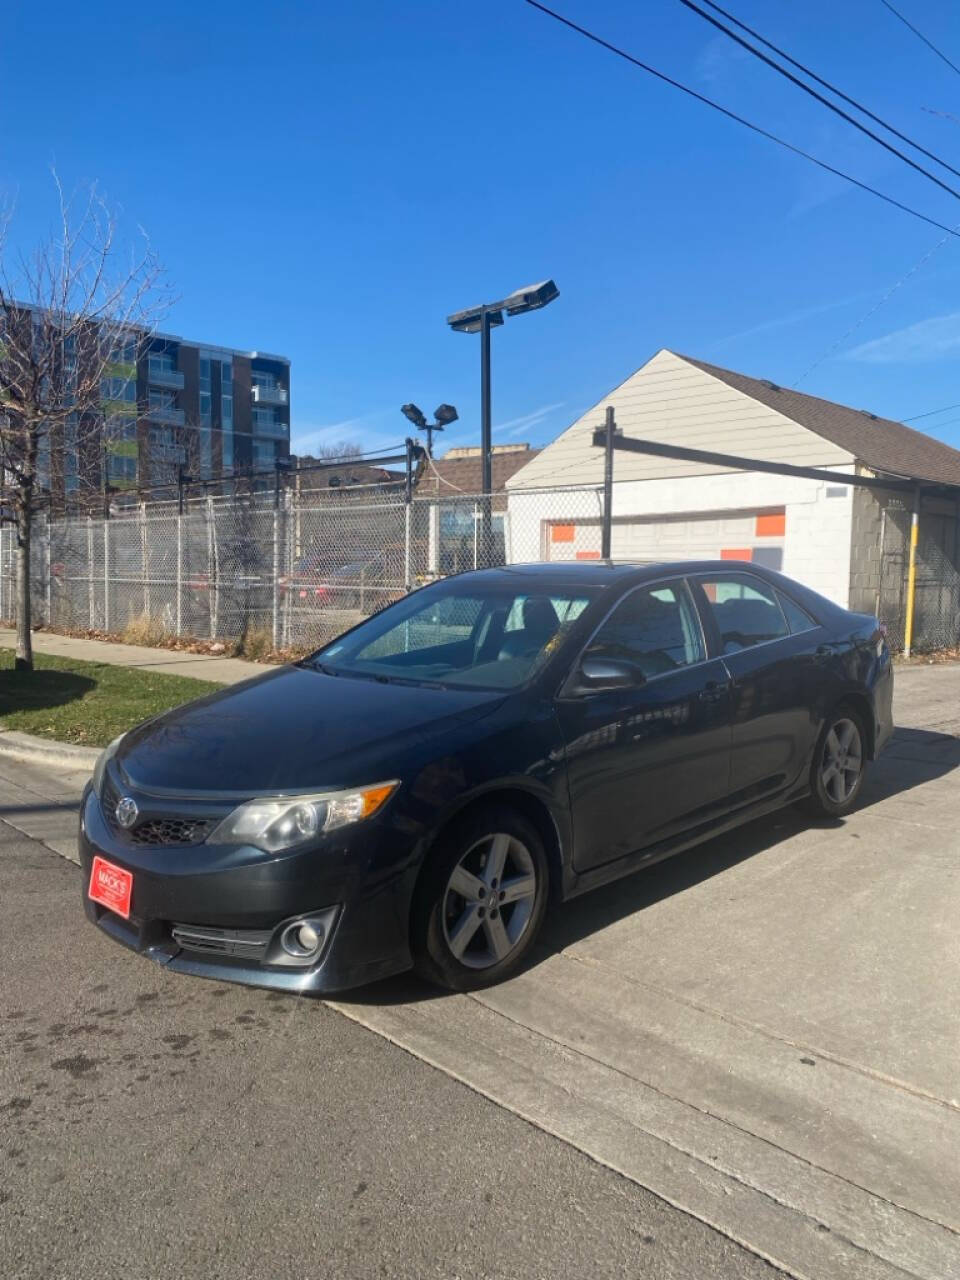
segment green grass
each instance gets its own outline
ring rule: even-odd
[[[102,746],[137,723],[170,708],[219,689],[222,685],[192,678],[59,657],[35,655],[35,669],[32,674],[15,672],[13,650],[0,649],[0,728],[20,731],[69,743]]]

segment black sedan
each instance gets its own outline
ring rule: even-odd
[[[619,877],[779,807],[802,799],[819,816],[840,817],[856,801],[866,766],[891,736],[892,669],[882,627],[874,617],[849,612],[779,574],[755,566],[708,562],[640,567],[609,563],[535,564],[472,572],[432,584],[368,619],[309,658],[169,712],[127,733],[104,751],[82,802],[80,840],[86,912],[110,936],[176,971],[294,991],[329,992],[414,968],[435,983],[462,990],[498,981],[515,971],[532,946],[549,905]]]

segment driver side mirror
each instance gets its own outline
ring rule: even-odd
[[[614,659],[585,657],[577,673],[577,685],[581,691],[593,691],[623,689],[636,687],[644,683],[644,677],[637,667],[630,663]]]

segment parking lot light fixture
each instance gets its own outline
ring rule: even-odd
[[[428,423],[425,416],[418,406],[412,403],[401,406],[401,412],[416,428],[427,431],[427,453],[431,458],[433,454],[433,432],[443,431],[445,427],[458,420],[459,416],[456,408],[452,405],[443,403],[435,410],[433,423]]]
[[[490,329],[504,323],[504,313],[511,317],[545,307],[560,294],[552,278],[538,283],[522,287],[503,299],[454,313],[447,317],[447,323],[454,331],[468,333],[481,333],[481,488],[484,499],[481,506],[481,535],[484,565],[488,563],[491,547],[491,508],[489,499],[492,489],[491,361],[490,348]]]

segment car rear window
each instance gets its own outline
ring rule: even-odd
[[[729,654],[789,635],[788,625],[774,589],[756,579],[736,575],[698,579],[707,598],[720,633],[721,653]]]

